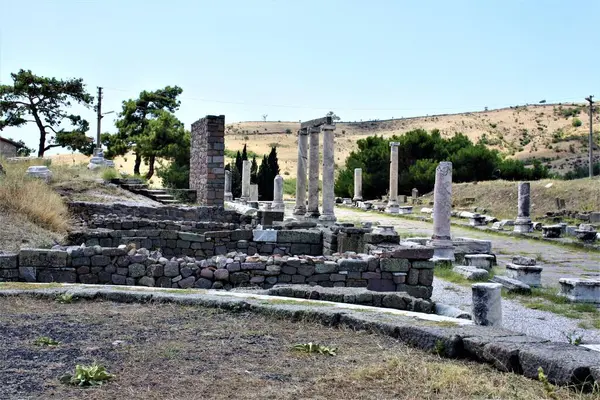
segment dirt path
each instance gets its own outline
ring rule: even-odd
[[[522,239],[483,232],[478,232],[468,229],[452,226],[452,235],[456,237],[469,237],[479,239],[492,240],[492,251],[497,255],[500,267],[511,261],[512,255],[522,255],[538,258],[538,264],[544,267],[542,281],[545,285],[558,286],[558,281],[560,277],[600,278],[600,253],[579,250],[540,241]],[[339,222],[378,222],[383,225],[394,225],[401,237],[420,236],[430,236],[432,232],[432,226],[430,222],[412,220],[405,218],[393,217],[378,213],[367,213],[337,206],[335,212]]]

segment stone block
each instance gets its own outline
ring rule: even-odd
[[[391,292],[396,290],[396,286],[393,281],[389,280],[377,279],[371,279],[368,281],[367,288],[369,290],[381,292]]]
[[[332,261],[325,261],[324,263],[320,263],[315,265],[315,273],[320,274],[327,274],[337,272],[338,268],[338,266],[336,262]]]
[[[111,276],[111,280],[112,284],[117,285],[125,285],[126,283],[126,276],[118,274],[112,274]]]
[[[243,262],[245,263],[241,263],[241,269],[244,270],[264,270],[266,269],[266,265],[261,262]]]
[[[146,266],[143,264],[139,263],[135,263],[128,266],[128,273],[129,277],[136,278],[142,277],[142,276],[146,275]]]
[[[474,267],[470,266],[454,266],[453,271],[463,276],[469,280],[484,280],[489,277],[489,273],[487,270]]]
[[[394,272],[393,274],[392,272],[392,279],[395,284],[402,284],[406,283],[406,281],[407,273]]]
[[[495,257],[490,254],[468,254],[464,256],[464,260],[466,265],[471,266],[489,271],[491,270],[493,266],[495,261]]]
[[[380,258],[380,267],[381,271],[386,272],[408,272],[410,268],[410,263],[407,259],[403,258]]]
[[[409,242],[401,242],[400,246],[393,249],[392,253],[392,257],[395,258],[415,260],[428,260],[433,257],[434,248],[430,247],[422,246],[415,243]]]
[[[308,276],[306,277],[313,275],[315,272],[315,266],[313,265],[303,265],[297,268],[297,272],[299,275]]]
[[[431,269],[426,269],[428,270],[422,269],[424,270],[419,270],[419,276],[418,283],[419,285],[430,286],[433,284],[434,275],[434,271]]]
[[[321,231],[301,230],[282,230],[278,231],[277,238],[277,243],[300,243],[321,244]]]
[[[37,281],[47,283],[51,282],[72,283],[76,283],[77,277],[75,270],[71,269],[59,269],[49,268],[38,271]]]
[[[181,279],[178,283],[179,287],[183,289],[187,289],[190,288],[195,285],[196,281],[195,277],[193,276],[188,276],[187,278]],[[211,284],[212,287],[212,281],[209,281]],[[199,278],[202,279],[204,278]]]
[[[149,287],[154,287],[155,285],[155,280],[153,277],[145,276],[141,278],[140,278],[137,285]]]
[[[252,233],[252,240],[255,242],[265,242],[276,243],[278,238],[278,231],[276,230],[253,230]]]
[[[349,271],[362,272],[367,271],[368,267],[368,263],[364,260],[360,259],[342,258],[337,261],[339,271]]]
[[[22,267],[24,266],[19,266],[18,271],[19,269],[19,278],[27,282],[36,282],[37,280],[37,271],[36,267],[28,266]]]
[[[214,271],[214,279],[216,280],[223,281],[227,281],[229,278],[229,271],[226,269],[218,269]]]
[[[79,282],[85,284],[97,284],[99,280],[98,276],[97,275],[87,274],[81,274],[83,275],[79,275]]]
[[[246,283],[250,281],[250,277],[248,273],[242,272],[235,272],[230,274],[230,278],[229,279],[232,284],[237,285],[244,283]]]
[[[305,243],[292,243],[291,247],[290,248],[290,253],[294,255],[307,255],[312,253],[312,251],[311,244]]]
[[[535,266],[536,264],[536,259],[534,258],[518,255],[513,257],[512,262],[514,264],[524,266]]]
[[[411,268],[414,269],[432,269],[436,266],[435,265],[434,261],[429,261],[420,260],[416,261],[412,261],[411,264]]]
[[[506,264],[506,275],[510,278],[515,279],[523,283],[532,287],[541,287],[541,273],[544,268],[533,265],[517,265],[512,263]]]
[[[305,283],[306,279],[306,277],[302,275],[292,275],[291,280],[292,283],[297,284],[301,283]]]
[[[93,255],[90,260],[92,266],[98,266],[103,267],[108,265],[111,263],[111,259],[109,256],[99,255]]]
[[[16,254],[0,254],[0,269],[17,269],[18,267],[18,255]]]
[[[507,291],[511,293],[515,293],[530,294],[531,290],[530,286],[516,279],[510,278],[506,276],[501,276],[497,275],[491,278],[491,282],[501,284]]]
[[[419,270],[417,269],[412,268],[408,271],[406,283],[409,285],[417,285],[419,281]]]
[[[167,277],[174,277],[179,275],[179,263],[176,261],[169,261],[164,267],[164,275]]]
[[[593,303],[600,304],[600,280],[569,278],[559,278],[560,290],[559,294],[574,302],[581,303]]]

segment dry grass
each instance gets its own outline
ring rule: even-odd
[[[324,327],[310,322],[293,323],[251,313],[231,313],[213,309],[153,304],[125,304],[80,301],[69,305],[22,297],[0,299],[0,330],[3,334],[3,356],[0,362],[0,397],[10,399],[29,397],[39,398],[134,399],[352,399],[517,399],[528,400],[549,398],[542,384],[514,374],[499,372],[486,365],[446,359],[407,347],[391,338],[362,332]],[[76,363],[89,363],[95,360],[117,376],[114,380],[99,388],[86,390],[59,384],[57,377],[73,368]],[[312,342],[339,348],[337,356],[321,356],[291,351],[294,344]],[[555,388],[559,399],[594,399],[594,394],[580,394],[565,388]],[[61,343],[49,349],[31,344],[40,336],[49,336]]]
[[[543,180],[531,182],[531,211],[532,217],[542,217],[549,211],[557,211],[555,201],[557,197],[566,200],[566,208],[570,210],[591,211],[600,209],[600,180],[597,178],[591,181],[587,178],[567,181],[557,180]],[[477,199],[471,206],[483,207],[487,209],[490,215],[500,218],[512,218],[516,216],[518,192],[518,182],[497,180],[484,182],[454,184],[452,189],[453,201],[454,205],[458,207],[464,206],[471,203],[466,199]],[[426,201],[433,200],[430,194]]]
[[[6,172],[6,176],[0,176],[0,210],[21,215],[35,225],[56,232],[66,232],[68,225],[69,217],[67,208],[58,194],[47,184],[43,180],[27,177],[24,172],[31,163],[10,163],[2,161]]]
[[[579,127],[572,127],[572,117],[566,118],[556,115],[554,105],[534,105],[529,107],[510,108],[463,114],[430,116],[400,119],[401,115],[393,115],[398,119],[374,122],[338,123],[336,131],[335,164],[342,166],[351,151],[356,149],[357,140],[373,135],[388,137],[402,134],[408,131],[420,128],[428,130],[439,129],[443,136],[451,136],[458,132],[463,133],[475,142],[485,134],[492,147],[521,159],[536,157],[552,158],[551,165],[557,168],[557,172],[564,173],[571,169],[571,165],[563,165],[568,158],[571,164],[579,157],[585,160],[586,150],[583,143],[589,129],[589,119],[584,112],[578,118],[584,123]],[[251,121],[227,124],[226,129],[226,148],[233,151],[241,150],[245,142],[249,149],[259,154],[267,154],[272,143],[277,143],[281,170],[295,176],[297,151],[296,133],[300,126],[299,122]],[[555,137],[560,130],[562,139],[555,143]],[[595,114],[595,124],[599,122],[599,116]],[[573,108],[569,104],[563,108]]]

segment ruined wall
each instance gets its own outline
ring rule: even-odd
[[[209,206],[224,206],[224,186],[225,182],[224,163],[224,138],[225,118],[223,115],[219,116],[209,116],[199,120],[192,124],[191,133],[190,168],[189,187],[197,191],[197,201],[200,205]]]
[[[72,247],[56,249],[22,249],[19,254],[0,254],[0,281],[54,282],[100,284],[154,286],[176,288],[228,289],[239,286],[256,286],[268,289],[279,283],[310,284],[325,287],[358,287],[380,292],[403,292],[413,297],[429,299],[432,293],[433,271],[433,262],[429,261],[433,248],[397,248],[393,252],[377,255],[362,255],[348,254],[325,257],[273,255],[267,256],[254,255],[233,251],[226,254],[207,258],[180,257],[165,258],[161,252],[152,252],[146,249],[128,249],[124,246],[116,247],[93,246],[89,247]]]
[[[5,158],[13,157],[17,157],[17,147],[10,143],[4,141],[0,139],[0,156],[4,157]]]

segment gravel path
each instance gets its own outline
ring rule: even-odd
[[[513,300],[502,299],[503,327],[515,331],[555,341],[567,342],[566,334],[573,332],[583,337],[584,343],[600,343],[600,331],[592,329],[582,329],[577,326],[579,320],[567,318],[550,312],[530,309]],[[470,312],[472,304],[471,289],[435,278],[433,285],[433,294],[432,298],[434,301],[454,306],[466,311]]]

